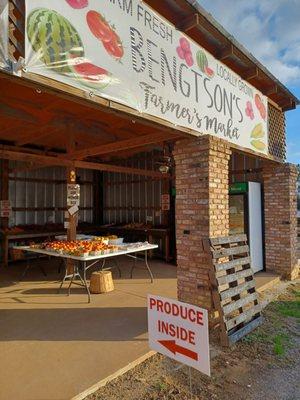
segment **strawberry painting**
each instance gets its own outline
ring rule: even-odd
[[[189,41],[184,37],[181,37],[179,41],[179,45],[176,49],[178,55],[180,59],[185,60],[186,64],[190,67],[194,65],[194,61]]]

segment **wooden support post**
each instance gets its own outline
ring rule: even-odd
[[[69,214],[69,218],[67,232],[67,239],[70,241],[76,240],[77,226],[77,214],[79,213],[76,213],[72,215]],[[74,166],[70,166],[66,168],[67,172],[67,184],[76,184],[76,171]],[[72,131],[71,130],[68,142],[66,144],[68,154],[69,153],[73,152],[75,147],[74,138]],[[74,272],[74,263],[72,260],[68,260],[67,264],[67,268],[68,274],[70,274]],[[67,203],[67,209],[69,209],[69,205]]]
[[[1,160],[1,187],[1,200],[8,200],[9,194],[9,161],[7,160]],[[9,219],[7,218],[1,218],[1,228],[3,229],[8,227]]]
[[[67,234],[68,240],[76,240],[77,224],[77,213],[76,213],[72,215],[69,215],[69,224],[67,230]],[[76,184],[76,172],[74,168],[67,168],[67,183],[70,184]]]
[[[101,225],[104,223],[103,220],[103,173],[99,171],[92,171],[94,172],[93,177],[94,175],[93,198],[93,220],[96,225]]]
[[[7,160],[2,160],[4,159],[0,160],[0,175],[1,179],[0,186],[1,184],[0,191],[0,200],[8,200],[9,194],[9,161]],[[4,236],[1,241],[1,263],[5,266],[7,266],[8,262],[8,245],[7,241]],[[1,228],[2,230],[7,228],[9,223],[9,219],[7,218],[1,218],[1,223],[0,221]]]
[[[77,226],[77,213],[76,213],[72,215],[69,214],[67,231],[67,240],[70,241],[76,240]],[[76,184],[76,173],[75,168],[67,168],[67,184]],[[67,273],[71,275],[74,271],[74,262],[68,258],[67,263]],[[67,209],[69,208],[67,205]]]

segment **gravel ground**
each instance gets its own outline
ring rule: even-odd
[[[229,349],[218,349],[217,355],[212,361],[212,375],[210,379],[193,369],[192,375],[192,394],[189,389],[188,368],[179,364],[168,358],[158,354],[89,396],[84,400],[191,400],[211,400],[300,400],[300,282],[290,285],[280,297],[269,304],[264,311],[265,323],[242,341]]]

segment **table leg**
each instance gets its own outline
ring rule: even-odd
[[[165,261],[168,263],[170,260],[170,244],[169,235],[168,233],[165,237]]]
[[[27,272],[30,268],[30,264],[28,260],[26,262],[26,266],[20,278],[20,281],[23,280]]]
[[[115,265],[119,273],[119,278],[121,278],[121,270],[117,261],[118,260],[112,259],[112,261]]]
[[[148,242],[151,244],[153,244],[153,238],[151,234],[149,234],[148,237]],[[153,257],[153,250],[149,250],[149,256],[151,260]]]
[[[8,239],[5,235],[4,243],[3,256],[3,262],[5,267],[8,267],[9,250],[9,244]]]
[[[70,292],[72,284],[74,280],[75,276],[77,272],[78,267],[74,264],[73,267],[73,274],[70,282],[68,288],[68,297],[70,294]],[[68,265],[67,268],[68,270]]]
[[[83,263],[83,278],[85,286],[88,296],[88,303],[92,302],[91,301],[91,297],[88,285],[86,279],[86,266],[87,264],[85,260]]]
[[[134,262],[131,268],[130,275],[131,280],[133,277],[133,270],[135,269],[136,265],[136,256],[137,258],[136,253],[134,253],[133,260],[134,258]]]
[[[145,254],[145,263],[148,271],[151,278],[151,283],[153,283],[154,279],[153,275],[148,263],[148,254],[146,249]]]
[[[62,287],[64,283],[65,282],[68,275],[67,274],[67,264],[65,260],[66,259],[62,259],[63,264],[65,268],[65,273],[63,279],[61,281],[60,287],[59,287],[57,292],[59,295],[61,288],[62,290]]]
[[[102,261],[101,270],[101,272],[104,268],[106,263],[106,259],[105,257]]]

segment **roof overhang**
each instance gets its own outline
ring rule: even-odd
[[[299,99],[290,92],[282,83],[230,34],[207,12],[200,6],[196,0],[145,0],[146,3],[176,26],[177,28],[185,33],[198,43],[215,57],[221,61],[244,79],[249,82],[280,107],[284,111],[295,109],[300,103]]]

